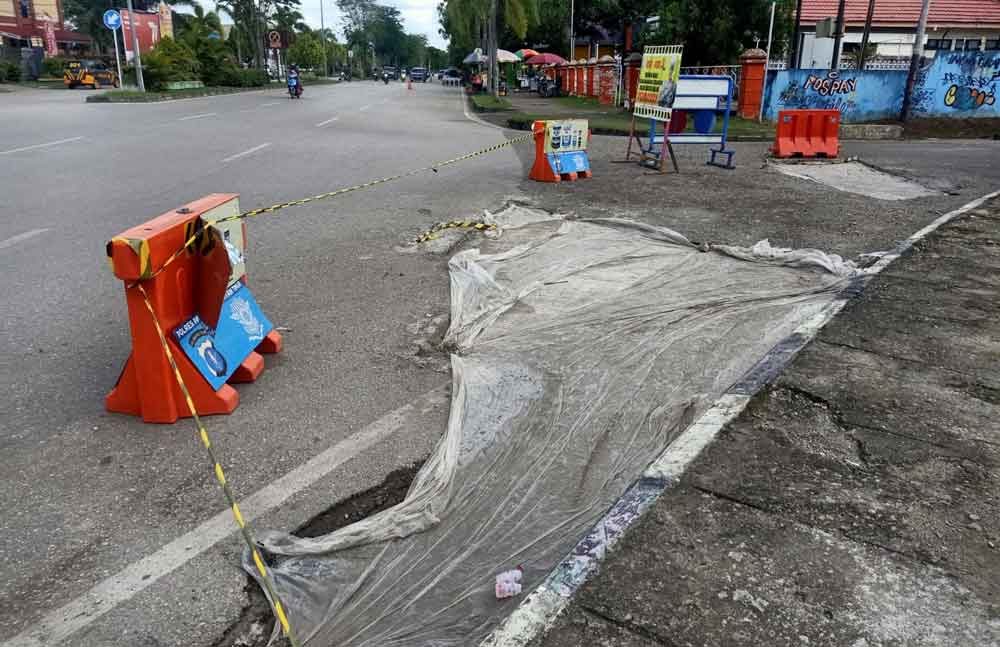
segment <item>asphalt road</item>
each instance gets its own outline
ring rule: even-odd
[[[396,173],[504,141],[503,132],[468,120],[458,90],[422,83],[409,93],[401,84],[359,83],[308,87],[302,101],[291,101],[275,90],[156,104],[85,104],[82,92],[22,91],[4,96],[0,106],[0,285],[2,295],[0,481],[0,646],[55,644],[102,646],[211,645],[237,616],[245,599],[234,528],[190,422],[159,426],[104,412],[103,397],[115,383],[130,347],[122,284],[108,270],[103,246],[114,234],[210,192],[237,192],[245,209],[302,197]],[[285,331],[286,351],[267,359],[267,369],[256,384],[239,386],[241,405],[233,415],[207,421],[233,486],[245,503],[244,512],[263,526],[292,529],[334,501],[378,483],[390,470],[428,455],[447,419],[446,374],[418,366],[406,357],[415,324],[448,312],[446,257],[402,252],[397,248],[435,221],[469,217],[501,205],[525,173],[514,151],[505,149],[458,165],[251,221],[248,267],[251,286],[265,313]],[[391,413],[413,401],[405,417]]]

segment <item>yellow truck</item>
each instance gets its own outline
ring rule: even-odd
[[[115,72],[107,67],[104,63],[94,60],[70,60],[65,64],[63,80],[65,85],[71,89],[80,86],[88,86],[98,89],[104,86],[119,87],[120,82]]]

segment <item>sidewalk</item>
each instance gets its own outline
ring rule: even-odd
[[[1000,321],[1000,200],[995,200],[940,229],[885,271],[802,352],[775,384],[761,392],[627,536],[536,647],[613,645],[617,647],[698,646],[1000,646]]]

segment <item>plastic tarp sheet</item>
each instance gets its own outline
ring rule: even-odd
[[[274,531],[260,533],[259,542],[271,559],[274,581],[302,643],[324,647],[436,647],[477,645],[522,599],[495,600],[494,577],[521,564],[526,592],[538,585],[652,460],[699,415],[803,320],[831,301],[856,272],[852,264],[815,250],[778,250],[763,242],[752,248],[695,246],[677,232],[623,220],[564,220],[539,227],[515,212],[523,227],[505,232],[497,253],[463,250],[450,260],[452,322],[445,341],[452,350],[453,390],[449,424],[401,504],[320,538],[300,538]]]

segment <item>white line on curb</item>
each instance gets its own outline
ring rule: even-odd
[[[322,127],[330,123],[337,121],[340,117],[333,117],[317,124],[316,123],[316,127]]]
[[[550,628],[559,615],[564,611],[579,588],[597,569],[600,559],[604,559],[620,538],[669,487],[677,484],[685,471],[726,425],[743,411],[756,393],[726,393],[706,412],[668,446],[666,450],[643,473],[642,478],[658,481],[663,484],[654,496],[645,499],[636,516],[624,528],[616,523],[614,539],[609,537],[603,554],[598,558],[594,558],[583,567],[568,564],[574,553],[549,574],[545,581],[529,594],[508,618],[481,643],[479,647],[524,647]],[[802,348],[809,344],[824,326],[844,308],[852,297],[837,299],[800,325],[789,337],[794,346],[780,344],[762,358],[761,364],[771,354],[782,358],[776,369],[781,372]],[[948,222],[1000,195],[1000,190],[988,194],[942,216],[914,234],[864,272],[866,281],[877,275],[915,244]],[[608,535],[603,517],[592,532],[601,531]],[[626,496],[636,487],[633,483]]]
[[[222,160],[223,163],[227,163],[253,153],[262,149],[270,146],[270,143],[265,143],[233,155]]]
[[[47,227],[42,229],[35,229],[13,236],[2,241],[0,241],[0,249],[2,249],[13,246],[23,241],[50,230]]]
[[[203,118],[213,116],[217,116],[217,113],[211,112],[213,113],[204,113],[183,117],[178,119],[178,121],[185,121]]]
[[[237,531],[230,510],[226,509],[187,533],[173,540],[158,550],[100,582],[88,591],[60,608],[46,614],[29,629],[3,643],[0,647],[52,647],[94,622],[113,609]],[[246,498],[241,504],[244,518],[248,523],[279,506],[293,496],[309,487],[341,465],[403,428],[409,417],[436,403],[447,403],[447,386],[442,386],[387,414]]]
[[[0,151],[0,155],[8,154],[32,150],[54,146],[65,143],[75,142],[84,139],[83,135],[77,137],[69,138],[46,143],[22,147],[4,151]]]

